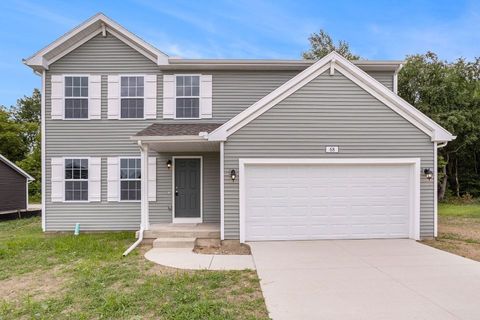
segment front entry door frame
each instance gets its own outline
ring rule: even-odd
[[[172,223],[203,223],[203,156],[173,156],[172,159]],[[176,164],[175,166],[176,159],[200,159],[200,217],[196,218],[179,218],[175,217],[175,170]]]

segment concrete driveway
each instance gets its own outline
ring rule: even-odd
[[[261,282],[261,286],[270,315],[274,320],[283,319],[383,319],[436,319],[480,319],[480,263],[438,250],[418,243],[412,240],[330,240],[320,241],[257,242],[249,243]]]

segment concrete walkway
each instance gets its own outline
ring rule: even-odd
[[[255,270],[255,265],[251,255],[222,255],[200,254],[194,253],[191,248],[154,248],[145,253],[146,259],[158,264],[181,269],[198,270],[241,270],[248,269]]]
[[[366,319],[420,319],[424,320],[463,319],[480,319],[480,263],[429,247],[411,240],[340,240],[338,241],[307,241],[261,242],[249,243],[261,283],[261,287],[272,319],[353,319],[357,320]]]

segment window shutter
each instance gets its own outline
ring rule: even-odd
[[[51,158],[51,202],[62,202],[64,198],[64,159],[59,157],[55,158]]]
[[[212,75],[201,75],[200,84],[200,118],[212,118]]]
[[[101,158],[97,157],[93,158],[89,158],[88,175],[88,197],[89,201],[101,201]]]
[[[52,75],[51,78],[51,119],[63,119],[64,115],[64,75]]]
[[[109,75],[108,78],[108,119],[119,119],[120,115],[120,92],[119,75]]]
[[[119,181],[119,157],[109,157],[107,160],[107,180],[108,188],[107,186],[108,192],[108,201],[119,201],[120,197],[119,196],[119,188],[120,190]]]
[[[157,75],[145,75],[144,80],[145,80],[144,85],[144,93],[145,97],[144,110],[144,117],[147,119],[156,119],[157,101]]]
[[[156,201],[156,157],[149,157],[148,160],[148,200],[151,201]]]
[[[88,86],[89,94],[89,107],[88,105],[89,113],[89,119],[101,119],[101,75],[89,75],[89,88]]]
[[[164,75],[163,78],[163,118],[173,119],[174,117],[175,105],[175,76],[173,75]]]

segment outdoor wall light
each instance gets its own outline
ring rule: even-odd
[[[432,172],[431,168],[425,168],[424,171],[423,171],[426,177],[429,181],[432,180],[433,176],[433,170]]]
[[[170,169],[172,166],[172,161],[170,160],[169,159],[166,163],[167,168]]]
[[[233,168],[230,173],[232,181],[235,181],[236,177],[237,177],[236,172]]]

